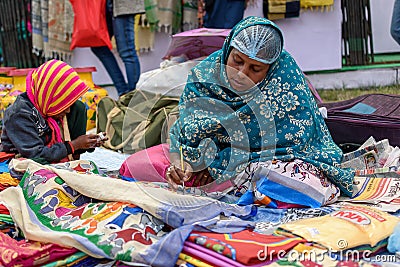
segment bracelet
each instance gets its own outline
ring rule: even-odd
[[[71,154],[74,154],[75,148],[74,150],[74,146],[73,146],[71,141],[69,141],[67,142],[71,149]]]

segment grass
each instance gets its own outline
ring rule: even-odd
[[[391,94],[400,95],[400,85],[391,85],[393,86],[375,87],[368,88],[352,89],[325,89],[317,90],[320,96],[324,102],[331,102],[345,100],[353,98],[361,95],[374,93]]]

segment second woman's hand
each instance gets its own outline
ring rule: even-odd
[[[182,171],[181,163],[179,161],[171,163],[166,172],[165,177],[168,183],[176,190],[179,184],[180,185],[184,185],[184,181],[185,182],[189,181],[192,175],[193,170],[190,164],[186,162],[183,162],[183,166],[184,168]]]
[[[96,147],[98,143],[98,135],[94,134],[85,134],[87,135],[82,135],[71,141],[71,143],[73,147],[75,150],[82,149],[88,149]]]

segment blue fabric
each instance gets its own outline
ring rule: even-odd
[[[352,107],[348,109],[343,110],[344,112],[348,112],[360,114],[371,114],[375,112],[376,110],[377,109],[373,107],[363,103],[358,103]]]
[[[317,217],[325,215],[337,210],[337,208],[330,207],[310,208],[305,208],[301,209],[297,208],[283,209],[275,209],[271,208],[259,207],[256,215],[249,220],[256,222],[268,222],[277,223],[277,225],[290,221],[288,218],[295,220],[302,218]]]
[[[1,162],[0,163],[0,173],[8,173],[9,171],[8,164],[8,160],[5,161]]]
[[[272,181],[267,178],[268,177],[264,177],[259,179],[256,183],[256,190],[261,193],[271,198],[271,202],[265,207],[270,208],[277,208],[276,200],[286,203],[293,204],[299,204],[299,200],[301,200],[301,205],[313,208],[321,207],[322,203],[314,199],[303,193],[278,183]],[[238,201],[237,205],[250,205],[254,203],[254,191],[250,190],[243,194]]]
[[[389,252],[393,253],[400,252],[400,222],[395,228],[394,232],[391,234],[388,240],[388,244],[387,248]]]
[[[204,27],[209,28],[231,29],[243,18],[245,7],[245,0],[215,0],[211,1],[206,1],[206,6],[208,8],[207,2],[213,2],[209,9],[207,8],[207,11],[204,17]]]
[[[120,175],[120,178],[123,180],[131,182],[136,182],[138,181],[134,178]]]
[[[308,196],[303,193],[270,180],[266,176],[257,181],[257,191],[271,198],[285,203],[294,204],[298,204],[300,199],[302,205],[314,208],[321,207],[322,203]]]
[[[188,80],[181,97],[179,105],[180,116],[171,129],[171,152],[178,152],[181,145],[185,159],[194,169],[208,166],[208,171],[218,184],[234,177],[244,169],[249,162],[264,161],[275,159],[291,161],[297,158],[309,163],[322,170],[326,176],[346,194],[350,196],[352,192],[353,173],[335,166],[341,162],[342,150],[334,143],[310,90],[303,73],[292,57],[287,51],[283,51],[275,63],[271,64],[265,79],[250,89],[244,92],[238,92],[231,87],[225,71],[225,64],[231,50],[231,40],[242,29],[257,24],[270,25],[281,31],[274,23],[264,18],[252,17],[247,17],[235,26],[226,39],[222,49],[215,52],[197,65],[189,73]]]

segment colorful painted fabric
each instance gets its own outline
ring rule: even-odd
[[[26,171],[18,187],[12,187],[0,193],[0,199],[9,209],[15,222],[24,234],[27,239],[45,242],[52,242],[76,248],[93,257],[141,263],[153,266],[174,266],[186,238],[196,226],[207,230],[207,224],[215,223],[209,227],[214,231],[241,231],[252,224],[237,218],[237,217],[248,216],[253,210],[251,206],[242,207],[235,205],[230,205],[207,198],[176,194],[165,185],[136,182],[129,182],[90,173],[93,167],[85,161],[76,161],[50,165],[41,165],[31,160],[13,160],[13,166],[18,171]],[[228,224],[214,219],[222,213],[226,216],[235,215],[237,219]],[[166,224],[175,229],[167,235],[162,229]]]
[[[270,235],[266,235],[247,230],[236,233],[228,234],[208,233],[192,232],[188,238],[187,241],[194,243],[215,251],[231,259],[239,262],[243,264],[255,264],[261,262],[260,257],[261,254],[270,260],[272,260],[282,251],[288,251],[298,244],[306,241],[305,240],[297,237],[289,238],[281,236]]]
[[[225,69],[225,64],[231,49],[231,40],[242,29],[259,24],[271,25],[280,31],[275,24],[265,19],[256,17],[247,17],[234,27],[227,38],[221,50],[216,51],[197,65],[189,72],[188,81],[182,94],[180,102],[180,116],[173,126],[170,133],[171,141],[170,152],[178,152],[181,145],[185,160],[195,168],[202,166],[209,166],[208,171],[218,183],[231,179],[244,170],[249,162],[265,161],[276,159],[283,161],[291,161],[295,159],[300,159],[313,165],[320,170],[347,195],[351,195],[352,191],[353,173],[335,166],[341,162],[342,151],[333,141],[327,127],[307,84],[305,77],[293,58],[287,51],[282,51],[277,61],[272,63],[265,79],[249,90],[240,93],[231,88]]]
[[[59,60],[50,60],[28,74],[26,80],[26,88],[27,94],[30,100],[36,108],[46,120],[54,133],[53,139],[49,146],[57,142],[62,142],[62,137],[60,129],[55,119],[51,117],[59,114],[68,108],[86,92],[89,88],[80,78],[71,66]]]
[[[41,266],[46,263],[74,254],[74,253],[78,251],[74,248],[69,248],[61,246],[56,244],[35,242],[36,241],[28,241],[24,240],[18,241],[0,232],[0,254],[2,255],[0,258],[1,266],[7,267],[10,266]]]

